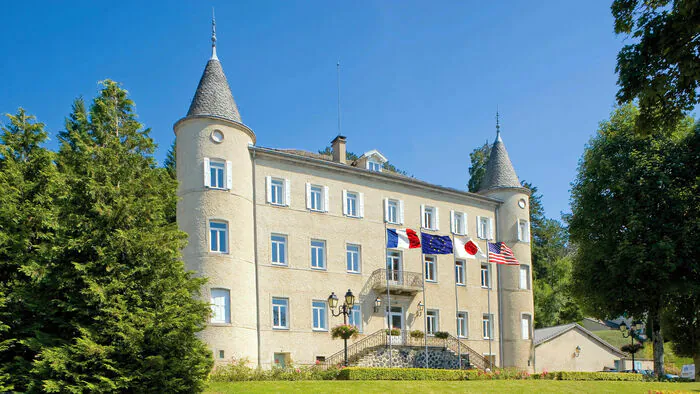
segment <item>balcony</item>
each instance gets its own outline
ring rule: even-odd
[[[423,290],[423,282],[421,273],[398,270],[377,269],[372,274],[369,281],[373,290],[378,293],[386,293],[388,288],[389,292],[395,294],[414,295]]]

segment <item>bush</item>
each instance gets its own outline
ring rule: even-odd
[[[410,331],[410,337],[416,339],[422,339],[424,336],[424,332],[420,330],[412,330],[414,331]]]
[[[597,381],[643,381],[644,377],[640,374],[608,372],[583,372],[563,371],[554,372],[537,374],[532,375],[533,379],[564,380]]]
[[[449,337],[449,333],[447,332],[442,331],[438,331],[434,333],[434,335],[435,337],[441,339],[446,339]]]
[[[280,367],[274,367],[267,370],[254,368],[250,367],[248,359],[244,358],[243,359],[233,360],[228,364],[216,367],[209,377],[211,382],[258,381],[271,381],[276,380],[285,381],[308,380],[331,380],[336,379],[340,368],[332,367],[325,368],[320,365],[295,367],[291,364],[284,368]]]
[[[457,370],[435,369],[411,368],[369,368],[349,367],[340,370],[337,379],[342,380],[439,380],[443,381],[452,380],[462,380],[466,379],[467,371]]]

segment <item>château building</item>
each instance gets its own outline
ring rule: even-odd
[[[209,279],[200,295],[212,304],[212,314],[200,337],[210,346],[216,361],[244,358],[264,368],[288,363],[307,364],[326,361],[343,350],[343,341],[331,339],[330,329],[344,320],[332,315],[327,300],[332,291],[341,299],[349,288],[357,298],[347,319],[362,332],[350,345],[371,336],[386,337],[385,328],[424,331],[430,339],[437,331],[445,331],[458,340],[459,350],[488,358],[496,366],[533,370],[533,303],[529,225],[529,191],[521,186],[498,131],[479,193],[440,186],[387,170],[387,159],[377,149],[365,153],[355,161],[346,159],[346,136],[332,138],[332,155],[266,147],[264,131],[259,136],[243,122],[217,54],[214,34],[212,51],[186,116],[175,123],[178,190],[177,222],[190,239],[182,254],[187,268]],[[386,230],[407,228],[430,234],[471,237],[485,252],[488,242],[506,242],[521,265],[509,266],[488,263],[485,258],[459,259],[454,254],[423,255],[420,249],[387,249]],[[395,346],[407,345],[404,335],[385,339]]]

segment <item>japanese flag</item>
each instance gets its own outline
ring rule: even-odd
[[[454,250],[457,258],[468,258],[473,259],[477,257],[481,258],[485,258],[486,256],[481,250],[477,243],[470,238],[454,237]]]

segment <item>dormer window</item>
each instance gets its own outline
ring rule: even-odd
[[[368,160],[367,163],[367,169],[371,171],[377,172],[381,172],[383,167],[382,164],[376,161],[372,160]]]

